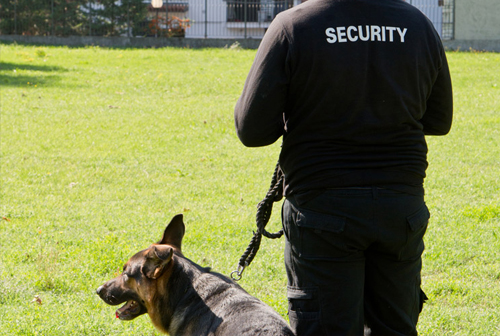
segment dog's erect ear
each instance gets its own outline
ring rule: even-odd
[[[169,246],[159,245],[153,245],[149,250],[146,256],[146,261],[143,267],[142,271],[145,276],[151,279],[156,279],[161,276],[169,262],[171,261],[173,253],[173,249]]]
[[[167,226],[164,232],[162,239],[157,244],[168,244],[173,246],[181,250],[181,244],[185,231],[185,226],[183,222],[183,214],[179,214],[174,216],[171,221]]]

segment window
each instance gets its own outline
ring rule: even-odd
[[[278,13],[292,7],[293,5],[293,0],[227,0],[227,22],[271,22]]]

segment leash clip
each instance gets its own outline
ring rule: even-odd
[[[247,265],[246,261],[244,266],[240,264],[238,266],[237,270],[234,270],[232,273],[231,271],[230,277],[235,281],[239,281],[242,277],[243,272]],[[236,276],[234,275],[235,273],[236,275]]]

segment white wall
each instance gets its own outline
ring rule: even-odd
[[[460,40],[500,40],[500,0],[455,0],[455,39]]]

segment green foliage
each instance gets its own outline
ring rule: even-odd
[[[58,36],[65,36],[85,34],[85,22],[86,18],[80,10],[80,1],[70,0],[53,0],[52,4],[49,4],[51,12],[50,15],[49,27],[47,31],[47,34]],[[53,3],[53,14],[52,11],[52,5]]]
[[[90,3],[84,5],[86,16],[91,23],[90,29],[93,35],[97,34],[104,36],[118,36],[127,32],[127,28],[130,23],[132,36],[136,36],[139,31],[146,20],[147,6],[142,0],[127,0],[119,2],[115,0],[102,0],[97,3],[93,3],[89,6]]]
[[[50,29],[50,2],[44,1],[38,1],[34,7],[33,1],[27,0],[0,0],[0,6],[1,10],[0,14],[2,19],[0,22],[0,32],[3,34],[12,34],[41,35],[45,35]]]
[[[187,258],[227,275],[234,269],[252,234],[257,203],[265,196],[279,152],[279,145],[253,149],[242,147],[235,134],[232,110],[240,93],[255,52],[237,48],[196,50],[184,49],[112,50],[95,47],[84,48],[9,46],[1,45],[0,82],[2,94],[0,136],[0,335],[158,335],[146,316],[127,323],[114,319],[114,307],[107,306],[95,294],[95,289],[105,281],[113,277],[131,255],[159,239],[166,223],[177,213],[184,213],[187,230],[183,247]],[[444,137],[428,137],[430,167],[426,184],[426,200],[432,214],[424,255],[423,288],[431,299],[425,306],[419,325],[420,335],[500,335],[500,223],[499,212],[500,104],[498,92],[500,81],[500,55],[489,53],[449,53],[455,96],[456,115],[452,132]],[[241,281],[241,285],[286,317],[286,277],[282,258],[284,242],[264,240],[260,251]],[[277,204],[268,228],[274,232],[280,227],[279,208]]]
[[[128,29],[138,36],[146,24],[147,5],[141,0],[126,0],[122,1],[110,0],[90,1],[76,0],[0,0],[0,34],[68,36],[72,35],[115,36],[126,34]]]

